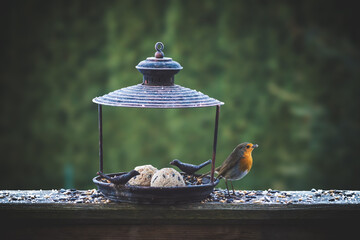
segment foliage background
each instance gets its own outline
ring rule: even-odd
[[[154,53],[154,42],[164,41],[166,55],[179,62],[185,68],[174,78],[177,84],[196,89],[226,103],[221,109],[217,158],[217,165],[224,160],[238,143],[246,141],[255,142],[261,146],[253,152],[254,165],[250,175],[235,184],[240,189],[264,189],[269,188],[286,189],[335,188],[360,189],[360,166],[359,151],[360,119],[359,112],[360,94],[359,15],[355,6],[337,1],[121,1],[8,1],[1,4],[1,92],[0,144],[1,148],[0,189],[46,189],[66,187],[93,188],[92,178],[98,169],[97,106],[91,102],[93,97],[102,95],[119,88],[140,83],[143,76],[133,67],[139,62]],[[138,165],[151,164],[159,168],[168,167],[168,162],[175,158],[188,162],[199,163],[211,158],[211,154],[215,109],[151,110],[104,107],[104,152],[106,172],[128,171]]]

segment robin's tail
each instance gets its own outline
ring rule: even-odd
[[[212,173],[211,172],[211,171],[208,172],[200,176],[200,178],[202,178]],[[215,169],[215,173],[217,173],[218,175],[219,167]],[[218,177],[219,179],[219,176]],[[221,176],[220,177],[221,179]]]

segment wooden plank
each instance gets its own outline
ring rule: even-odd
[[[23,220],[36,219],[40,220],[63,219],[82,220],[82,219],[103,221],[102,220],[130,223],[140,223],[148,220],[157,222],[168,221],[170,220],[178,223],[187,222],[192,222],[201,223],[211,221],[215,219],[221,221],[230,221],[241,222],[249,220],[285,220],[308,219],[329,219],[338,220],[342,219],[355,218],[360,216],[360,205],[355,204],[349,205],[272,205],[242,205],[211,203],[174,206],[156,206],[125,204],[118,204],[114,203],[102,205],[86,204],[64,204],[55,203],[51,204],[0,204],[0,216],[5,217],[9,220],[13,220],[25,219]]]
[[[219,221],[209,225],[169,224],[133,224],[129,225],[125,224],[75,224],[71,222],[60,224],[47,224],[35,225],[30,223],[26,225],[18,225],[2,229],[2,239],[336,239],[355,239],[358,234],[356,226],[354,224],[346,226],[342,225],[338,226],[334,223],[329,222],[319,223],[310,221],[310,222],[289,222],[240,224],[223,224]]]
[[[176,206],[156,206],[127,204],[123,203],[119,204],[114,203],[97,205],[91,204],[66,204],[54,203],[52,204],[0,204],[0,214],[8,219],[88,219],[111,220],[122,220],[136,223],[143,220],[161,220],[165,219],[170,220],[189,221],[193,220],[202,221],[209,219],[228,220],[232,221],[241,220],[261,220],[276,219],[280,220],[295,219],[339,219],[354,218],[360,215],[360,205],[356,204],[346,205],[311,205],[307,204],[287,205],[253,205],[241,204],[243,205],[213,203],[184,205]]]
[[[12,194],[13,201],[9,201],[9,195],[0,202],[0,217],[3,221],[0,234],[0,239],[119,239],[237,239],[336,239],[358,236],[358,219],[360,219],[360,204],[356,202],[344,204],[336,203],[327,204],[321,203],[314,204],[304,203],[291,204],[221,203],[199,203],[170,206],[148,205],[140,205],[121,203],[109,203],[91,204],[70,202],[66,203],[52,202],[47,200],[36,202],[16,199],[16,195]],[[32,191],[30,193],[47,196],[49,192],[44,191],[40,192]],[[24,193],[16,191],[22,197]]]

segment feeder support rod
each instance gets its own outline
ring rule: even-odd
[[[220,105],[217,105],[216,108],[215,128],[214,133],[213,151],[212,160],[211,177],[211,182],[213,185],[214,181],[215,163],[216,153],[217,141],[218,129],[219,113],[220,109]]]
[[[102,121],[102,108],[101,104],[98,104],[98,119],[99,137],[99,168],[100,172],[103,172],[103,144]]]

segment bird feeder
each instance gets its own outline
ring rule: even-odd
[[[168,204],[199,201],[207,197],[218,183],[219,179],[214,178],[218,125],[220,106],[225,104],[198,91],[183,87],[174,83],[174,75],[178,73],[182,68],[180,64],[168,57],[164,57],[163,51],[164,46],[160,41],[154,45],[156,50],[155,57],[149,57],[145,60],[140,62],[136,67],[139,72],[143,74],[143,81],[139,84],[119,89],[102,96],[94,98],[92,101],[98,105],[99,148],[99,170],[103,173],[103,145],[102,106],[141,108],[153,108],[160,109],[214,107],[216,108],[214,137],[212,155],[211,172],[208,183],[199,185],[188,185],[184,187],[162,187],[136,186],[127,184],[121,185],[117,185],[100,181],[99,176],[93,178],[93,182],[98,186],[100,192],[113,201],[139,203],[162,204]],[[109,176],[114,176],[117,174],[109,174]]]

